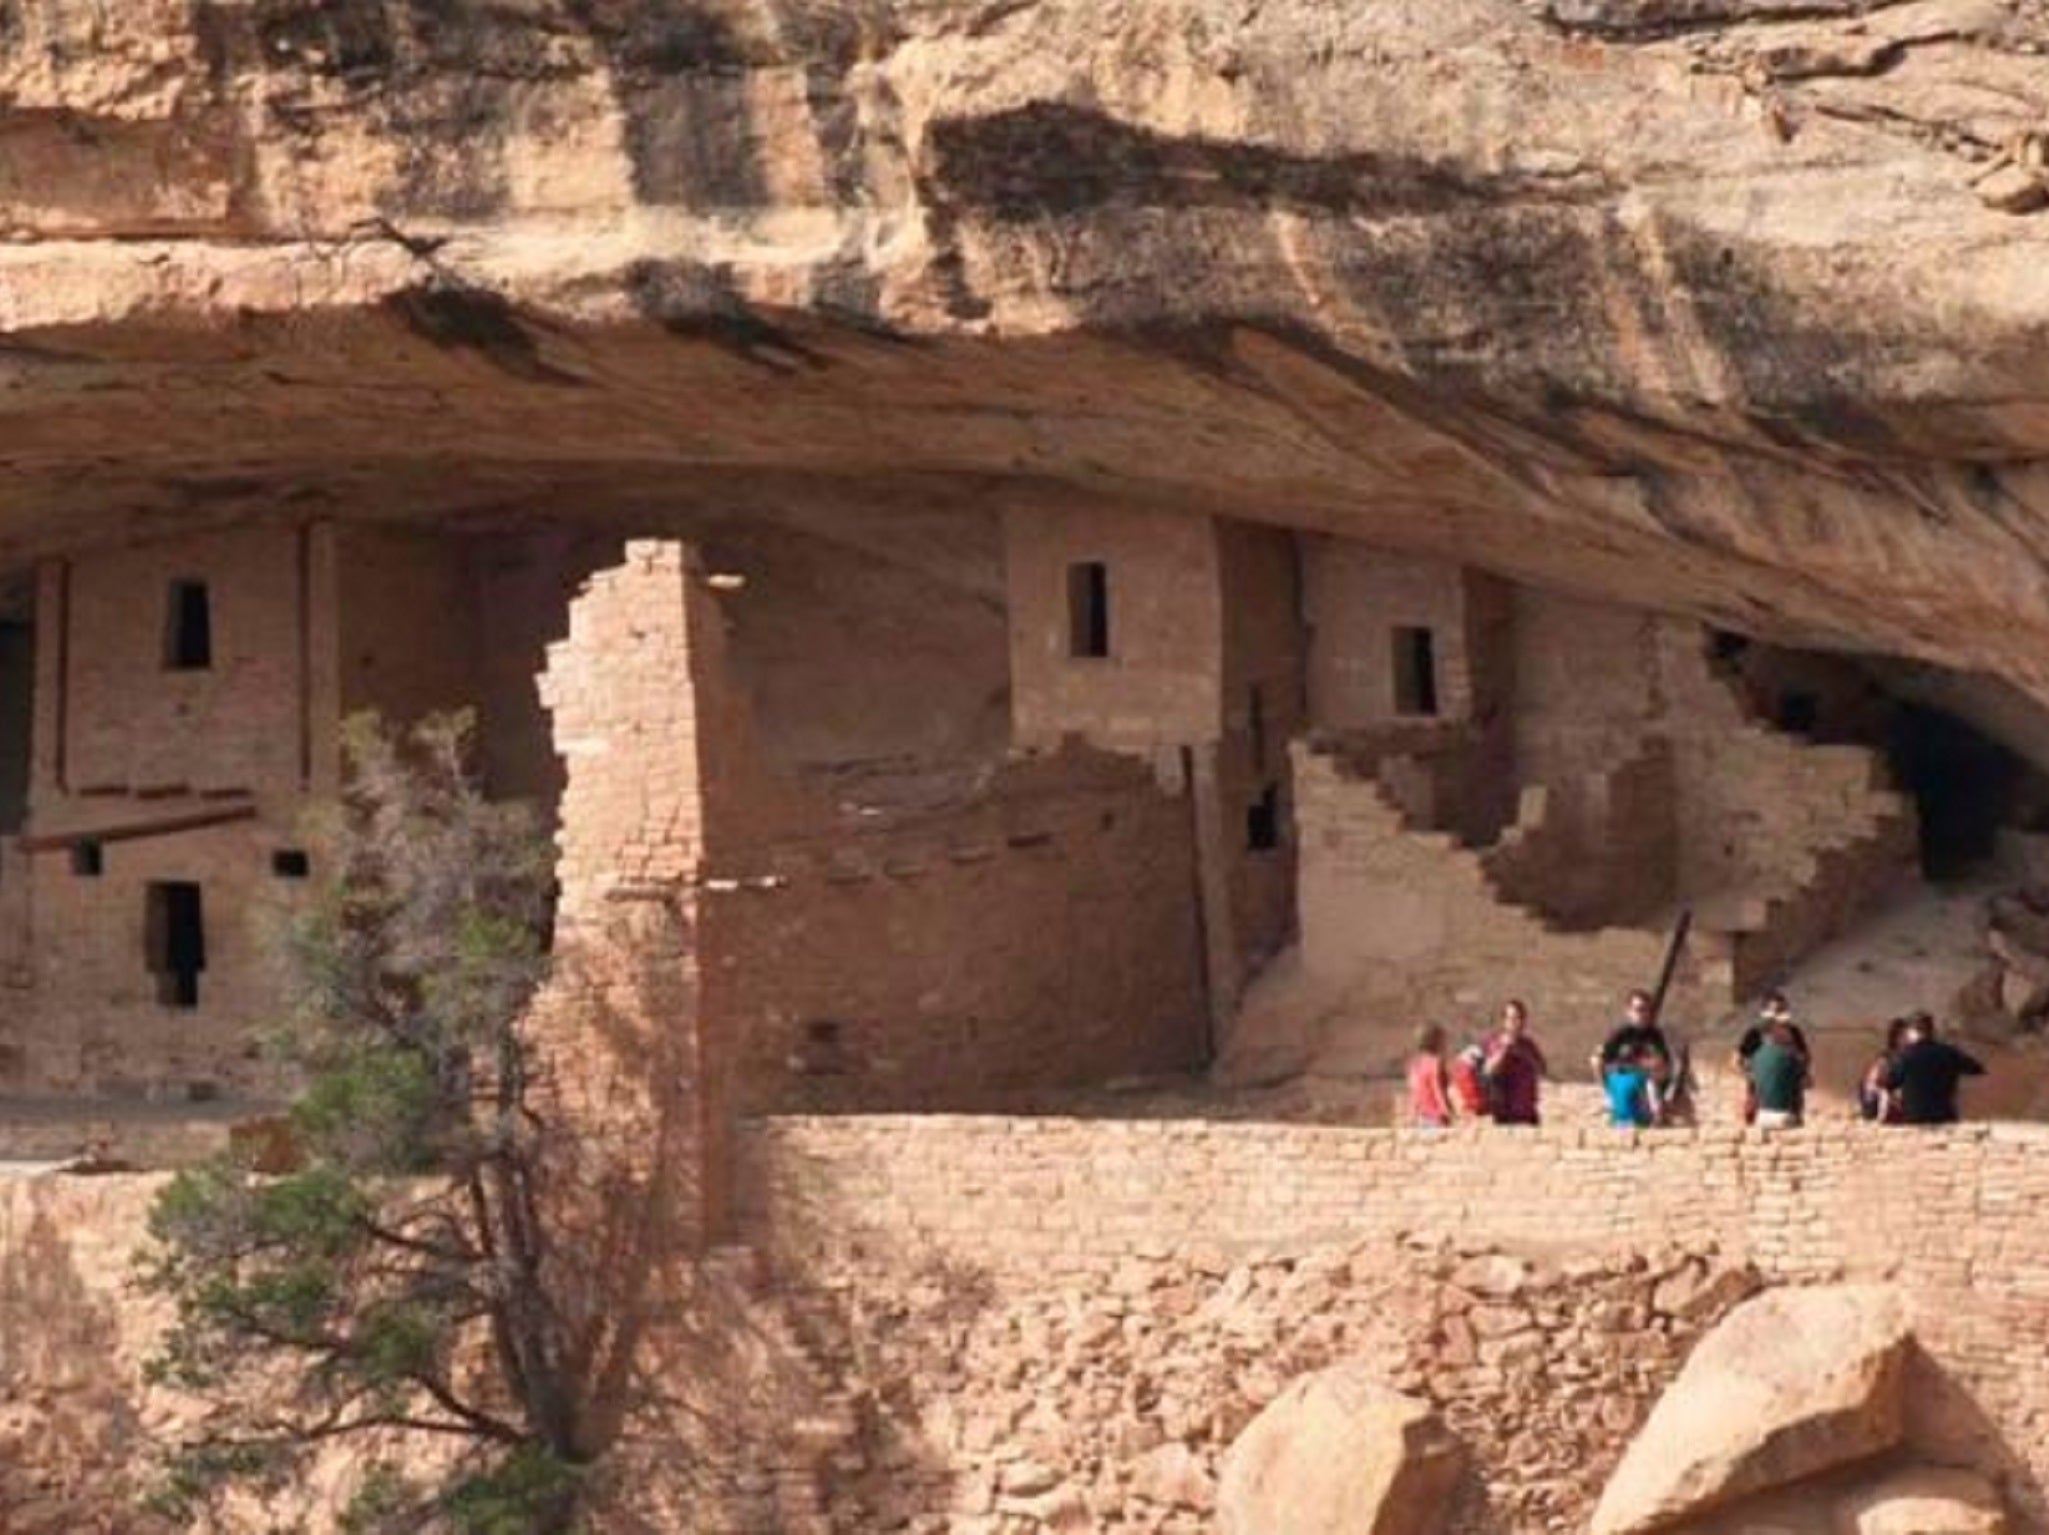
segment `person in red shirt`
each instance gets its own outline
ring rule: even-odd
[[[1444,1057],[1445,1037],[1443,1029],[1436,1025],[1426,1025],[1418,1031],[1415,1050],[1407,1067],[1408,1115],[1411,1125],[1420,1128],[1447,1129],[1454,1119],[1447,1068]]]
[[[1500,1028],[1488,1042],[1483,1070],[1489,1083],[1494,1122],[1506,1125],[1535,1125],[1539,1123],[1540,1082],[1548,1073],[1548,1064],[1540,1047],[1530,1035],[1527,1008],[1520,1000],[1509,1000],[1502,1009]]]

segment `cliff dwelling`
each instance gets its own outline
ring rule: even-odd
[[[768,523],[707,523],[685,544],[687,581],[647,597],[700,611],[687,664],[698,707],[696,780],[706,1028],[727,1044],[739,1110],[972,1108],[1047,1090],[1179,1075],[1271,1051],[1268,1017],[1315,1002],[1325,1023],[1298,1068],[1389,1076],[1416,1018],[1480,1019],[1510,987],[1574,1047],[1605,1031],[1620,995],[1657,973],[1678,912],[1695,914],[1671,1011],[1703,1035],[1920,880],[1958,878],[2044,809],[2032,768],[1958,715],[1919,701],[1941,677],[1889,684],[1885,659],[1782,650],[1685,617],[1548,589],[1355,540],[1218,517],[1077,507],[995,515],[964,506],[934,515],[944,538],[893,551]],[[260,1047],[281,1003],[265,972],[265,945],[316,874],[317,809],[338,791],[341,722],[365,709],[399,721],[460,707],[477,712],[478,768],[490,793],[556,810],[578,738],[552,718],[551,675],[578,665],[575,614],[594,573],[633,569],[634,543],[569,524],[490,531],[324,521],[237,527],[44,557],[18,576],[5,663],[25,698],[7,714],[13,823],[0,882],[10,1091],[86,1098],[263,1099],[287,1087]]]
[[[485,794],[533,807],[554,851],[548,983],[520,1005],[551,1113],[616,1162],[629,1209],[688,1253],[688,1277],[629,1275],[656,1313],[647,1399],[618,1414],[609,1530],[773,1535],[1103,1532],[1974,1535],[2049,1530],[2049,1240],[2049,616],[2049,15],[2041,0],[961,0],[0,0],[0,1398],[0,1529],[104,1528],[133,1449],[185,1409],[145,1367],[153,1319],[125,1289],[168,1166],[292,1151],[277,1116],[304,1084],[278,1049],[285,931],[327,891],[350,720],[469,712]],[[1517,997],[1551,1058],[1543,1124],[1421,1132],[1390,1113],[1422,1026],[1468,1041]],[[1698,1124],[1611,1126],[1585,1063],[1639,987],[1695,1054]],[[1886,1023],[1923,1009],[1985,1061],[1960,1125],[1853,1124]],[[1731,1055],[1764,996],[1781,989],[1812,1038],[1809,1122],[1746,1127]]]

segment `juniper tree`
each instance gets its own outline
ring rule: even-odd
[[[622,1380],[634,1336],[559,1293],[567,1270],[547,1203],[550,1169],[578,1140],[536,1107],[534,1057],[521,1025],[547,976],[551,858],[530,812],[485,800],[467,769],[470,722],[456,715],[400,732],[359,720],[348,729],[346,788],[319,840],[322,879],[282,942],[291,1013],[283,1037],[305,1087],[289,1112],[293,1170],[269,1176],[232,1157],[175,1178],[154,1205],[149,1283],[176,1303],[154,1374],[204,1403],[201,1421],[170,1452],[156,1501],[186,1519],[236,1488],[287,1488],[315,1453],[343,1438],[365,1445],[346,1525],[355,1531],[454,1530],[486,1535],[570,1530],[619,1410],[597,1398]]]

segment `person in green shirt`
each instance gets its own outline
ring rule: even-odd
[[[1788,1128],[1801,1124],[1808,1071],[1807,1055],[1797,1046],[1790,1023],[1779,1017],[1765,1027],[1763,1040],[1748,1059],[1748,1070],[1755,1095],[1757,1108],[1755,1124],[1763,1128]]]

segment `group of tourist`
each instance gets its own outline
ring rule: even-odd
[[[1541,1085],[1551,1074],[1545,1054],[1531,1033],[1528,1008],[1520,999],[1505,1003],[1495,1030],[1449,1054],[1446,1031],[1435,1024],[1420,1029],[1406,1075],[1406,1119],[1417,1128],[1444,1128],[1461,1121],[1517,1125],[1539,1124]],[[1859,1113],[1874,1123],[1922,1125],[1950,1124],[1958,1118],[1957,1093],[1962,1078],[1983,1074],[1985,1067],[1968,1053],[1940,1038],[1932,1016],[1921,1011],[1892,1021],[1882,1050],[1869,1063],[1859,1083]],[[1655,1001],[1647,992],[1635,991],[1627,999],[1626,1014],[1588,1061],[1604,1095],[1608,1121],[1621,1128],[1686,1123],[1691,1117],[1691,1074],[1684,1050],[1675,1050],[1657,1021]],[[1783,992],[1771,992],[1736,1045],[1732,1062],[1742,1086],[1742,1117],[1763,1128],[1788,1128],[1802,1124],[1813,1079],[1812,1049]]]

